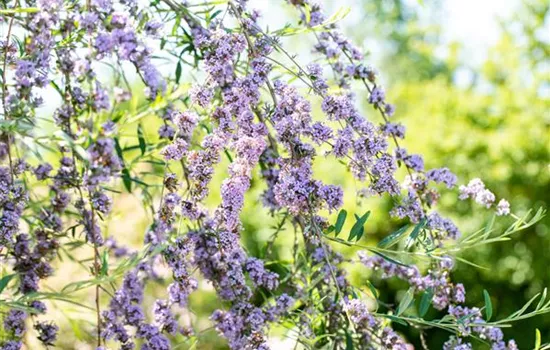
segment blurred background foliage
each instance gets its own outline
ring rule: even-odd
[[[461,54],[461,42],[444,42],[440,31],[446,22],[441,9],[445,1],[424,2],[420,7],[425,16],[420,20],[419,7],[405,0],[367,0],[360,10],[364,17],[358,26],[345,20],[340,23],[359,43],[366,36],[375,41],[382,50],[377,66],[386,82],[387,95],[397,106],[396,118],[407,126],[406,146],[411,152],[423,154],[427,168],[445,166],[453,170],[463,183],[474,177],[480,177],[500,196],[509,199],[516,213],[535,207],[548,207],[550,198],[550,3],[544,0],[528,0],[520,2],[512,17],[501,20],[500,38],[480,66],[473,66]],[[482,270],[459,262],[452,278],[465,284],[468,304],[482,306],[482,289],[487,289],[493,298],[497,318],[507,316],[545,287],[550,286],[550,220],[548,216],[536,226],[515,236],[512,240],[467,251],[462,257],[486,268]],[[445,196],[440,203],[456,221],[464,233],[471,232],[482,225],[489,215],[481,209],[456,200],[455,196]],[[505,335],[516,339],[520,349],[533,347],[535,328],[539,328],[544,339],[550,339],[550,316],[546,315],[523,321],[504,331]],[[388,302],[398,303],[398,292],[403,285],[373,281]],[[373,223],[387,218],[373,215],[370,233],[375,241],[385,236],[396,224]],[[428,330],[426,339],[430,349],[439,348],[448,335],[436,330]],[[405,331],[416,346],[420,347],[418,331]],[[459,78],[468,77],[466,84]]]
[[[373,51],[373,59],[385,82],[388,98],[396,104],[397,112],[395,118],[407,126],[405,145],[411,152],[423,154],[427,168],[446,166],[453,170],[463,183],[474,177],[480,177],[501,197],[509,199],[516,213],[524,212],[530,208],[547,207],[550,199],[550,3],[544,0],[519,0],[511,17],[500,19],[499,41],[489,49],[481,65],[470,62],[462,49],[463,43],[444,40],[442,33],[446,18],[453,13],[443,15],[444,0],[418,3],[404,0],[366,0],[360,2],[361,6],[351,11],[361,13],[354,23],[345,18],[340,24],[347,34]],[[459,262],[452,278],[465,284],[468,304],[483,307],[483,289],[487,289],[492,296],[497,318],[502,318],[517,310],[534,295],[550,285],[550,217],[546,216],[538,225],[514,236],[512,240],[470,250],[462,254],[464,258],[485,268],[481,269]],[[490,218],[485,210],[456,200],[456,196],[445,195],[441,201],[442,210],[456,221],[464,234],[474,231]],[[520,349],[533,348],[535,329],[539,328],[544,340],[550,340],[550,314],[522,321],[503,331],[506,337],[515,338]],[[372,210],[374,214],[367,225],[368,237],[363,240],[377,242],[399,225],[380,214],[392,205],[384,200],[364,203],[358,211]],[[375,275],[370,278],[386,302],[397,304],[405,286],[395,281],[377,281]],[[449,334],[434,329],[424,332],[430,349],[439,349]],[[412,329],[403,331],[416,348],[420,348],[419,331]],[[334,183],[343,182],[338,171],[322,171],[323,177],[332,175]],[[365,113],[371,118],[377,118],[365,103]],[[364,279],[367,272],[354,270],[353,274]],[[355,203],[349,203],[348,209],[354,211]],[[331,168],[327,161],[322,167],[326,170]]]
[[[473,65],[463,53],[461,43],[444,40],[441,29],[445,26],[444,0],[419,2],[403,0],[353,0],[353,20],[343,19],[340,24],[346,33],[374,54],[365,61],[372,61],[381,73],[389,98],[397,107],[395,119],[407,126],[405,145],[410,152],[423,154],[427,168],[446,166],[452,169],[463,183],[474,177],[481,177],[496,194],[509,200],[515,213],[520,214],[531,208],[547,207],[550,202],[550,35],[550,4],[545,0],[520,0],[513,16],[502,20],[498,43],[490,49],[482,64]],[[467,303],[471,306],[483,306],[483,289],[487,289],[492,297],[495,318],[502,318],[521,308],[525,302],[545,287],[550,287],[550,215],[535,226],[514,236],[512,240],[465,251],[461,257],[485,268],[458,263],[452,279],[464,283],[467,291]],[[271,216],[261,205],[262,184],[255,179],[247,196],[242,217],[244,228],[242,242],[251,255],[282,261],[290,258],[294,236],[290,224],[283,225],[277,240],[271,243],[274,231],[284,218]],[[350,212],[372,211],[362,244],[374,244],[401,225],[386,214],[391,206],[389,200],[380,198],[358,199],[354,192],[359,188],[343,166],[334,160],[317,157],[316,176],[329,183],[342,185],[346,190],[345,208]],[[158,201],[157,187],[142,187],[140,192],[115,196],[115,213],[106,224],[106,233],[139,249],[148,224],[152,221],[151,213],[142,207],[137,199],[141,196],[146,201]],[[191,315],[181,315],[199,330],[200,343],[182,342],[177,348],[226,349],[225,343],[211,327],[207,317],[220,305],[212,288],[201,281],[200,291],[193,294],[190,301]],[[58,304],[55,317],[62,325],[58,347],[68,349],[92,349],[93,316],[77,307]],[[441,199],[440,210],[455,220],[464,234],[475,231],[491,218],[489,211],[456,200],[456,193],[447,193]],[[163,169],[152,160],[149,164],[131,164],[132,152],[139,153],[136,138],[137,123],[130,117],[122,128],[121,144],[127,165],[140,180],[159,183]],[[519,322],[504,331],[506,338],[515,338],[520,349],[533,348],[535,328],[541,331],[544,343],[550,341],[550,314]],[[349,265],[352,280],[366,289],[366,281],[370,280],[380,292],[382,301],[397,305],[407,287],[396,280],[383,281],[363,268]],[[45,282],[52,291],[70,282],[88,278],[88,270],[64,263],[69,255],[62,251],[59,272]],[[218,166],[208,202],[211,208],[219,203],[219,187],[226,175],[228,159]],[[152,116],[145,116],[141,121],[144,136],[150,146],[155,144],[160,121]],[[426,329],[424,333],[429,349],[439,349],[450,334],[436,329]],[[303,51],[307,56],[299,56],[301,62],[307,62],[310,43],[301,37],[288,39],[292,51]],[[297,19],[288,7],[269,0],[269,12],[273,6],[286,22],[295,24]],[[402,328],[402,332],[416,348],[421,348],[419,330]],[[151,303],[166,292],[160,286],[150,286],[146,297]],[[139,94],[124,109],[130,114],[142,113]],[[82,291],[72,296],[86,304],[92,300],[93,291]],[[184,94],[193,78],[184,70],[180,93]],[[272,345],[274,349],[291,348],[295,342],[286,343],[280,331],[280,340]],[[378,118],[365,102],[363,110],[367,118]],[[340,4],[327,0],[323,3],[334,11]],[[81,257],[88,253],[75,249],[71,255]],[[442,317],[432,309],[427,317]],[[358,101],[366,100],[358,88]],[[338,246],[351,258],[353,252]],[[158,153],[161,146],[147,151]],[[329,213],[334,221],[336,213]]]

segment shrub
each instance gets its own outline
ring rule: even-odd
[[[290,0],[288,5],[297,15],[299,25],[268,32],[259,22],[259,13],[246,7],[246,1],[191,5],[162,0],[143,7],[137,2],[96,0],[85,3],[41,0],[32,7],[20,7],[17,1],[3,11],[8,34],[3,46],[2,92],[3,114],[0,150],[0,257],[8,273],[0,281],[3,334],[1,349],[21,349],[29,319],[40,342],[49,347],[57,342],[59,327],[52,318],[60,300],[94,312],[96,318],[87,327],[95,335],[82,338],[102,349],[117,343],[123,349],[168,349],[177,344],[192,345],[206,328],[194,323],[190,296],[207,292],[202,280],[214,288],[219,306],[210,314],[209,321],[233,349],[268,349],[268,331],[278,325],[303,347],[407,349],[407,340],[391,327],[397,325],[419,328],[436,327],[451,332],[444,349],[469,349],[471,339],[482,340],[495,349],[517,349],[514,340],[505,340],[500,326],[549,311],[545,289],[536,307],[529,309],[531,302],[508,318],[492,321],[491,296],[485,291],[484,309],[466,306],[466,288],[449,277],[461,251],[503,240],[541,220],[543,210],[518,216],[477,177],[461,184],[449,168],[425,169],[422,157],[399,146],[406,129],[392,118],[396,109],[387,100],[375,69],[364,64],[362,52],[340,32],[336,23],[344,13],[326,17],[321,8],[304,0]],[[344,190],[314,176],[313,163],[326,159],[337,159],[358,184],[357,198],[380,196],[392,199],[391,215],[407,223],[372,247],[360,244],[371,210],[352,214],[343,209]],[[262,183],[265,191],[256,198],[274,218],[277,226],[264,251],[254,257],[241,245],[241,212],[253,181]],[[143,244],[136,249],[108,231],[117,204],[126,191],[142,197],[141,207],[152,219],[145,231]],[[494,213],[489,225],[468,235],[436,210],[440,192],[450,192]],[[409,286],[398,305],[383,304],[375,287],[369,283],[368,293],[348,278],[345,267],[350,263],[381,272],[382,278],[400,278]],[[314,33],[318,60],[305,65],[281,43],[286,36]],[[65,264],[80,265],[92,275],[50,290],[40,289],[41,282]],[[277,259],[271,248],[276,240],[291,227],[295,238],[288,246],[289,259]],[[209,196],[214,172],[227,163],[227,175],[221,184],[219,201],[213,205]],[[40,105],[54,93],[62,100],[50,119]],[[358,97],[366,100],[374,112],[371,121],[356,107]],[[141,97],[127,77],[133,70],[146,87]],[[509,227],[501,232],[493,227],[494,217],[511,217]],[[160,63],[176,56],[175,74],[168,77]],[[439,319],[425,317],[430,307],[447,312]],[[339,247],[354,247],[358,258],[340,254]],[[200,82],[190,86],[181,81],[196,72]],[[77,301],[76,294],[91,292],[94,300]],[[165,287],[163,294],[148,293],[155,286]],[[125,213],[134,224],[143,218]],[[152,126],[158,127],[158,136],[150,136]],[[112,82],[102,76],[111,73]]]

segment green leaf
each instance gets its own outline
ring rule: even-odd
[[[406,247],[407,249],[410,248],[415,241],[419,234],[422,228],[423,229],[425,226],[427,221],[426,218],[424,218],[417,224],[411,233],[408,239],[407,240]]]
[[[182,72],[182,68],[181,61],[178,61],[176,68],[176,73],[175,71],[176,79],[176,84],[179,84]]]
[[[542,308],[546,300],[547,294],[547,289],[546,287],[543,291],[538,304],[536,308],[538,310]]]
[[[420,302],[419,309],[419,315],[420,317],[424,317],[429,309],[433,296],[433,292],[430,288],[423,293],[422,298]]]
[[[381,315],[381,316],[389,319],[393,322],[398,323],[404,326],[408,326],[408,323],[404,320],[400,318],[393,315],[389,315],[385,314],[387,315]]]
[[[389,247],[398,241],[410,226],[406,225],[387,236],[378,243],[378,246],[384,248]]]
[[[487,236],[493,231],[493,227],[495,222],[496,215],[493,215],[492,217],[486,226],[484,230],[486,236]]]
[[[123,161],[123,152],[121,147],[120,144],[118,137],[116,137],[114,138],[115,144],[115,149],[117,154],[121,161]]]
[[[340,7],[336,12],[320,25],[321,26],[326,26],[337,22],[340,21],[346,17],[351,11],[351,7]]]
[[[233,159],[231,155],[227,149],[224,149],[224,152],[230,163],[234,162],[233,161]]]
[[[101,272],[101,276],[107,276],[108,274],[109,265],[108,260],[108,252],[106,249],[103,253],[102,258],[102,264],[100,274]]]
[[[131,193],[132,191],[132,182],[130,174],[127,168],[123,168],[121,172],[121,176],[123,181],[123,183],[127,191]]]
[[[378,299],[379,295],[379,294],[374,285],[368,280],[366,282],[367,286],[375,298]]]
[[[84,148],[82,146],[78,145],[74,145],[73,148],[78,156],[83,160],[88,160],[88,154]]]
[[[0,10],[0,14],[9,14],[28,13],[34,13],[39,12],[40,9],[36,7],[30,7],[26,8],[22,8],[6,9],[2,9]]]
[[[364,233],[364,228],[362,225],[361,227],[356,237],[355,236],[356,241],[359,241],[362,237]]]
[[[150,185],[145,182],[137,178],[131,177],[130,179],[131,181],[141,185],[145,187],[150,187],[148,186]]]
[[[308,3],[304,3],[303,5],[303,9],[305,16],[304,14],[306,24],[310,22],[311,20],[311,8]]]
[[[356,215],[357,220],[350,232],[350,234],[348,238],[348,241],[356,240],[357,242],[361,238],[364,232],[364,227],[363,227],[371,213],[372,212],[368,211],[360,218]]]
[[[488,321],[491,319],[493,310],[492,309],[492,305],[489,293],[486,290],[483,291],[484,296],[485,306],[486,320]]]
[[[352,350],[354,349],[353,340],[351,336],[347,330],[345,330],[346,340],[346,350]]]
[[[380,252],[376,251],[371,251],[375,254],[380,256],[386,260],[398,265],[406,267],[410,266],[408,265],[403,263],[384,254]]]
[[[221,10],[218,10],[214,12],[209,18],[209,22],[210,22],[214,19],[220,14],[224,11]]]
[[[137,130],[139,146],[141,153],[143,156],[146,150],[146,144],[143,131],[143,128],[141,124],[142,123],[138,124]]]
[[[539,350],[541,346],[541,334],[539,329],[536,329],[535,332],[535,345],[534,350]]]
[[[410,306],[414,299],[414,291],[412,287],[411,288],[410,287],[401,301],[396,311],[396,315],[398,316],[400,315]]]
[[[171,35],[174,36],[177,34],[178,27],[180,26],[181,21],[181,17],[178,13],[177,15],[173,25]]]
[[[342,229],[346,219],[347,215],[347,211],[344,209],[343,209],[339,212],[335,226],[335,236],[338,236],[340,233]]]
[[[84,335],[79,325],[78,321],[70,318],[68,320],[72,329],[73,333],[78,340],[82,340],[81,341],[85,339]]]
[[[4,276],[0,280],[0,293],[6,288],[9,283],[17,274],[12,274]]]

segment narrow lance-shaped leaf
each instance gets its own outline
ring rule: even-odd
[[[357,220],[350,232],[350,234],[348,238],[348,241],[357,240],[357,241],[361,238],[364,231],[364,227],[363,227],[371,213],[372,212],[368,211],[361,217],[360,218],[356,215]]]
[[[182,68],[181,61],[178,61],[176,68],[175,74],[176,78],[176,84],[179,84],[182,72]]]
[[[346,350],[353,350],[354,348],[353,340],[351,336],[347,330],[345,330],[346,340]]]
[[[542,308],[546,300],[547,294],[547,289],[546,287],[543,291],[538,304],[536,308],[537,310]]]
[[[410,248],[415,241],[419,234],[421,230],[425,227],[427,220],[424,218],[417,224],[411,233],[408,239],[407,240],[406,247],[407,249]]]
[[[106,249],[103,253],[102,258],[101,275],[102,276],[107,276],[109,267],[108,258],[108,252]]]
[[[386,260],[393,263],[398,265],[407,267],[408,265],[401,262],[395,259],[388,256],[387,255],[377,251],[373,251],[373,253],[380,256]]]
[[[17,274],[11,274],[5,276],[0,279],[0,293],[6,288],[9,283],[16,275]]]
[[[121,176],[123,181],[123,183],[127,191],[131,193],[132,191],[132,182],[130,174],[127,168],[123,168],[121,172]]]
[[[137,130],[139,146],[141,153],[141,155],[144,155],[146,150],[146,144],[144,136],[143,129],[141,124],[142,123],[138,124],[138,128]]]
[[[381,315],[381,316],[389,319],[393,322],[400,324],[404,326],[408,326],[408,324],[406,321],[399,317],[397,317],[393,315],[385,314],[386,315]]]
[[[396,315],[398,316],[400,315],[410,306],[414,299],[414,290],[410,287],[401,301],[396,311]]]
[[[346,219],[347,215],[347,211],[343,209],[339,212],[335,226],[335,234],[337,237],[340,233],[342,229]]]
[[[492,309],[492,305],[489,293],[485,290],[483,292],[484,296],[485,306],[486,320],[488,321],[491,319],[493,310]]]
[[[221,10],[219,10],[215,11],[212,15],[209,16],[209,23],[214,19],[220,14],[224,11]]]
[[[423,293],[422,298],[420,302],[419,309],[419,315],[420,317],[424,317],[429,309],[433,296],[433,292],[430,288]]]
[[[378,244],[378,246],[383,248],[388,247],[392,245],[398,241],[403,235],[409,227],[408,225],[405,225],[384,238]]]
[[[379,294],[375,287],[371,282],[367,280],[366,282],[367,286],[375,298],[378,299],[379,295]]]
[[[117,137],[114,138],[115,146],[115,150],[118,156],[122,162],[124,162],[123,155],[123,151],[120,145],[119,138]]]

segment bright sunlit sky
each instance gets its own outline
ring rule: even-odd
[[[519,4],[519,0],[447,0],[444,5],[445,11],[445,25],[443,28],[445,38],[450,41],[455,40],[461,42],[469,55],[472,55],[475,61],[483,59],[488,48],[494,45],[498,41],[500,32],[497,20],[499,18],[507,18],[512,14]]]
[[[458,41],[463,45],[463,52],[474,65],[483,61],[489,48],[497,42],[500,36],[500,31],[497,18],[508,18],[519,7],[520,0],[442,0],[443,7],[441,23],[443,23],[443,36],[447,42]],[[327,14],[335,13],[340,7],[348,7],[352,9],[343,21],[348,25],[352,22],[359,26],[365,15],[362,11],[353,11],[354,8],[364,8],[360,5],[365,0],[316,0],[324,7]],[[284,24],[288,21],[282,13],[278,13],[277,9],[280,0],[250,0],[250,7],[260,9],[264,17],[268,17],[270,23]],[[407,3],[413,6],[422,6],[420,0],[406,0]],[[427,4],[430,0],[422,0]],[[278,16],[283,18],[274,18]]]
[[[476,69],[486,60],[488,50],[496,44],[501,37],[501,29],[499,25],[499,19],[504,20],[509,19],[521,5],[521,0],[440,0],[442,5],[441,18],[436,19],[429,17],[428,7],[421,3],[428,4],[431,0],[404,0],[410,7],[417,7],[425,25],[441,24],[442,38],[445,43],[458,42],[461,48],[460,55],[461,61],[471,68]],[[313,0],[322,5],[325,13],[329,16],[342,8],[347,8],[351,10],[344,19],[340,21],[340,25],[349,35],[355,26],[361,26],[369,16],[364,10],[365,0]],[[280,6],[280,0],[250,0],[249,8],[258,8],[264,16],[262,22],[270,23],[273,28],[281,27],[292,21]],[[374,38],[366,37],[362,43],[355,38],[356,44],[369,52],[372,60],[368,63],[378,66],[383,55]],[[455,82],[460,86],[468,86],[472,77],[471,71],[459,69],[455,76]],[[377,37],[378,42],[383,41],[384,37]]]

